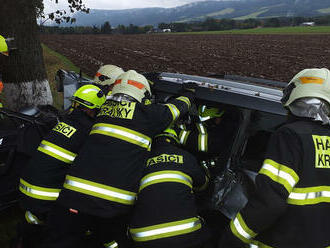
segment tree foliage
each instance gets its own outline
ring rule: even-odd
[[[106,34],[111,34],[112,30],[112,28],[109,22],[107,20],[101,27],[101,33]]]
[[[68,6],[68,10],[57,10],[53,12],[49,13],[44,13],[44,7],[42,3],[42,0],[34,0],[40,2],[38,5],[37,10],[38,17],[43,19],[43,20],[42,24],[49,20],[55,21],[58,24],[64,22],[68,23],[69,22],[73,23],[77,20],[69,15],[77,11],[88,13],[89,13],[90,9],[86,7],[82,0],[67,0]],[[47,0],[50,1],[55,1],[55,3],[58,3],[58,0]]]

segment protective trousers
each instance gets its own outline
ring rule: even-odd
[[[127,237],[127,216],[120,216],[112,218],[103,218],[82,213],[72,209],[68,209],[60,206],[57,206],[51,214],[50,212],[49,221],[49,229],[47,233],[47,236],[40,247],[43,248],[65,248],[88,247],[89,237],[85,235],[87,230],[91,233],[93,242],[91,247],[98,248],[105,247],[105,243],[109,243],[115,240],[120,248],[126,248],[130,247],[130,242]]]

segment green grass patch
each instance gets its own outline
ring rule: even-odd
[[[329,14],[330,12],[330,8],[326,8],[322,9],[320,9],[317,11],[323,14]]]
[[[47,45],[42,44],[43,53],[47,76],[51,89],[53,97],[53,104],[56,108],[61,109],[63,108],[63,93],[57,92],[55,78],[56,73],[59,69],[63,69],[67,71],[74,71],[78,73],[79,73],[79,68],[72,63],[68,58],[60,54],[46,46]],[[85,77],[89,77],[87,75],[83,73],[84,78]]]
[[[258,16],[268,11],[270,9],[266,8],[268,9],[264,9],[257,12],[252,13],[248,15],[234,18],[232,19],[236,20],[242,20],[254,18],[258,18]]]
[[[209,17],[215,17],[219,16],[233,13],[235,10],[236,9],[231,8],[227,8],[220,11],[211,13],[210,13],[205,16]]]
[[[174,32],[170,34],[181,35],[191,35],[212,34],[265,34],[330,34],[330,26],[322,26],[308,27],[299,26],[295,27],[289,27],[269,28],[265,28],[243,29],[230,30],[222,31],[213,31],[191,32],[178,32],[176,33]]]
[[[44,53],[44,56],[48,56],[59,59],[57,60],[60,62],[58,63],[65,66],[66,70],[73,71],[79,73],[79,68],[72,63],[68,58],[57,52],[51,49],[44,44],[42,44],[42,48]],[[45,64],[47,67],[47,64],[45,60]],[[63,68],[58,68],[61,69],[65,69]]]

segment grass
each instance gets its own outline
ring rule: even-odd
[[[256,18],[260,15],[268,11],[270,9],[266,8],[268,9],[263,9],[257,12],[252,13],[248,15],[235,18],[232,19],[239,20],[243,20],[252,18]]]
[[[59,69],[63,69],[69,71],[74,71],[78,73],[79,73],[79,68],[72,63],[69,59],[62,55],[47,47],[46,45],[42,44],[43,53],[45,66],[46,68],[47,77],[49,81],[51,89],[53,96],[54,103],[53,104],[56,108],[61,109],[62,109],[63,105],[63,93],[61,93],[57,92],[56,87],[55,77],[56,73]],[[87,76],[83,74],[83,76],[85,76],[86,77]]]
[[[317,11],[323,14],[329,14],[330,12],[330,8],[326,8],[322,9],[320,9]]]
[[[297,26],[295,27],[289,27],[269,28],[265,28],[243,29],[230,30],[220,31],[213,31],[191,32],[182,32],[172,33],[170,34],[181,35],[191,35],[212,34],[220,35],[223,34],[261,34],[259,35],[266,34],[303,34],[301,35],[308,34],[330,34],[330,26],[319,26],[311,27]]]
[[[211,13],[210,13],[205,16],[209,17],[215,17],[219,16],[233,13],[235,10],[236,9],[231,8],[227,8],[220,11]]]

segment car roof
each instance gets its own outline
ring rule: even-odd
[[[147,78],[155,83],[153,90],[171,94],[178,94],[184,83],[195,83],[199,86],[196,91],[196,98],[200,100],[214,103],[231,105],[279,115],[287,115],[287,110],[281,105],[282,91],[286,84],[286,83],[268,80],[245,77],[237,76],[222,76],[223,78],[206,77],[175,73],[158,73],[157,75],[153,74],[145,74]]]

